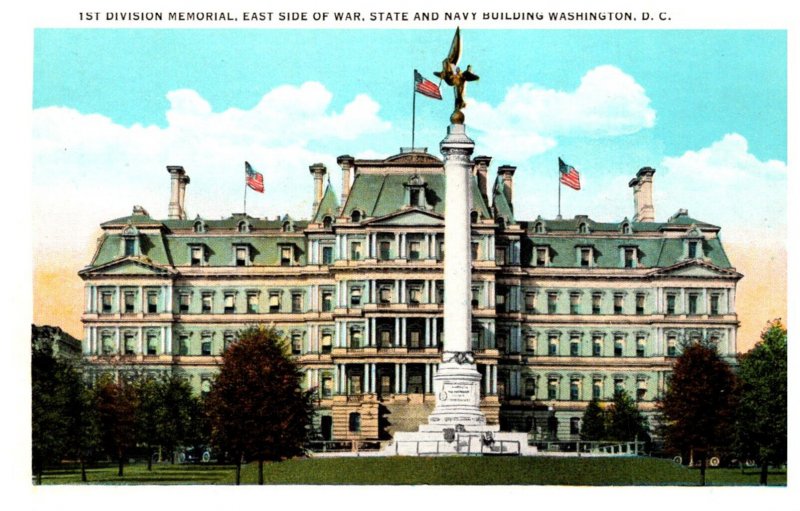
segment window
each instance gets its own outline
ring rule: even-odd
[[[558,336],[554,334],[549,336],[548,347],[548,354],[551,356],[558,356],[559,341]]]
[[[202,293],[201,312],[207,314],[212,312],[213,299],[213,295],[210,293]]]
[[[478,307],[479,305],[480,289],[479,287],[472,287],[471,290],[471,306],[474,307]]]
[[[421,244],[419,241],[410,241],[408,245],[408,258],[411,260],[420,260],[421,256],[420,248]]]
[[[525,380],[524,393],[525,397],[536,397],[536,380],[533,378],[526,378]]]
[[[497,312],[506,312],[506,295],[503,289],[498,289],[498,293],[496,295],[496,299],[495,303]]]
[[[112,292],[108,291],[101,292],[101,313],[111,313],[113,309],[113,296]]]
[[[422,294],[422,287],[417,284],[413,285],[410,285],[408,289],[408,300],[410,304],[415,305],[419,304],[421,300]]]
[[[292,313],[299,313],[303,312],[303,297],[301,293],[292,293],[291,298],[291,309]]]
[[[587,224],[586,223],[582,223],[579,225],[578,232],[581,234],[589,234],[589,229]]]
[[[553,400],[558,399],[558,378],[548,378],[548,399]]]
[[[124,256],[132,256],[136,255],[136,242],[135,238],[126,237],[124,240]]]
[[[417,372],[413,371],[414,366],[409,366],[409,369],[407,379],[407,390],[409,394],[424,394],[424,373]]]
[[[333,263],[333,247],[327,246],[322,246],[322,264],[328,265]]]
[[[536,293],[532,292],[526,293],[524,298],[525,302],[525,310],[531,313],[535,313],[536,309]]]
[[[379,302],[382,304],[390,304],[392,296],[392,287],[385,285],[379,288]]]
[[[416,188],[413,188],[409,190],[410,205],[413,206],[419,206],[420,204],[420,190]]]
[[[136,339],[135,334],[128,332],[124,333],[124,353],[127,355],[131,355],[135,354],[136,350]]]
[[[633,268],[637,267],[637,248],[633,247],[625,247],[624,250],[624,268]]]
[[[351,260],[359,261],[362,257],[362,243],[359,241],[352,241],[351,244],[351,252],[350,256]]]
[[[615,378],[614,381],[614,390],[615,394],[624,391],[624,379],[622,378]]]
[[[670,336],[667,340],[667,357],[673,357],[677,356],[677,340],[675,336]]]
[[[590,267],[592,262],[592,249],[588,247],[580,248],[580,267]]]
[[[212,351],[212,339],[210,335],[204,335],[201,340],[201,355],[206,356],[210,356]]]
[[[348,422],[349,432],[355,433],[359,433],[361,430],[361,414],[354,412],[349,414],[349,420]]]
[[[391,241],[381,241],[379,244],[379,256],[380,260],[387,260],[391,259]]]
[[[135,291],[125,291],[124,294],[124,313],[134,313],[135,299]]]
[[[710,295],[709,314],[712,315],[719,315],[719,308],[720,296],[717,294]]]
[[[507,344],[508,337],[508,333],[506,331],[498,332],[495,341],[496,349],[500,351],[501,353],[505,352]]]
[[[112,354],[115,350],[115,342],[113,336],[109,333],[105,332],[101,334],[101,340],[102,352],[104,355],[108,355]]]
[[[689,241],[688,244],[688,258],[691,259],[697,258],[698,250],[698,241]]]
[[[527,353],[532,355],[536,354],[537,348],[537,336],[533,334],[529,334],[526,338],[526,349]]]
[[[390,329],[384,328],[379,331],[379,346],[382,348],[387,348],[391,347],[392,343],[392,333]]]
[[[477,211],[473,210],[470,214],[471,223],[473,224],[478,223],[479,219],[479,215]]]
[[[570,293],[570,314],[575,315],[580,313],[580,293]]]
[[[614,294],[614,301],[613,310],[614,314],[619,315],[623,313],[624,295],[620,294]]]
[[[277,292],[269,292],[269,313],[276,313],[280,311],[280,294]]]
[[[688,314],[693,315],[698,313],[698,294],[694,293],[690,293],[688,296]]]
[[[436,297],[436,303],[439,304],[443,304],[444,300],[445,291],[443,282],[437,282],[436,285],[435,289]]]
[[[635,311],[637,315],[643,315],[644,313],[645,301],[645,295],[643,294],[637,294],[636,297],[635,307]]]
[[[245,246],[237,246],[235,249],[235,266],[244,266],[248,265],[249,261],[248,252],[248,248]]]
[[[592,296],[592,314],[597,315],[601,314],[601,307],[602,295],[599,293],[594,293]]]
[[[639,335],[641,336],[637,336],[636,343],[636,357],[645,357],[646,341],[646,337]]]
[[[201,380],[200,389],[201,395],[207,395],[211,390],[212,385],[211,380],[211,379],[207,377],[203,377]]]
[[[280,264],[282,266],[291,266],[293,261],[292,252],[292,247],[286,246],[281,247],[281,252],[280,250],[281,255]]]
[[[551,314],[555,314],[557,311],[557,300],[558,296],[557,293],[552,292],[554,293],[548,293],[548,313]]]
[[[250,229],[249,223],[245,221],[240,221],[237,227],[237,231],[240,233],[248,233]],[[286,223],[284,223],[284,226],[283,230],[286,231]]]
[[[147,312],[151,314],[158,312],[158,292],[154,291],[149,291],[147,294]]]
[[[444,241],[439,241],[438,244],[438,252],[437,256],[438,260],[443,260],[445,256],[445,246]]]
[[[647,381],[643,378],[639,378],[637,382],[636,401],[643,401],[646,399],[647,389]]]
[[[580,433],[580,418],[578,417],[573,417],[571,418],[570,419],[570,435],[579,435]]]
[[[225,293],[224,298],[224,314],[233,314],[235,311],[235,295],[232,293]]]
[[[570,384],[570,401],[580,401],[580,379],[571,379]]]
[[[535,225],[534,230],[536,234],[544,234],[545,232],[544,224],[541,222],[537,222]]]
[[[179,339],[179,355],[185,356],[190,354],[190,343],[188,335],[181,335]]]
[[[496,264],[502,265],[506,264],[507,248],[498,246],[495,249],[495,258]]]
[[[196,221],[193,226],[193,231],[196,233],[205,233],[207,229],[206,224],[202,221]]]
[[[409,338],[408,342],[409,348],[416,349],[420,348],[422,345],[421,340],[422,342],[422,333],[421,329],[417,326],[412,326],[409,331]]]
[[[357,210],[353,210],[351,214],[351,221],[354,223],[359,223],[361,220],[362,216],[361,211]]]
[[[332,341],[332,333],[325,331],[322,333],[320,345],[321,349],[321,353],[326,354],[331,353]]]
[[[323,291],[322,294],[322,312],[328,312],[332,311],[333,307],[333,293],[330,291]]]
[[[475,261],[479,259],[479,246],[480,248],[479,242],[472,242],[471,245],[471,257],[472,261]]]
[[[350,291],[350,302],[351,306],[356,307],[361,306],[362,294],[362,287],[352,287]]]
[[[223,341],[223,349],[226,350],[235,342],[235,335],[231,332],[227,332],[224,334]]]
[[[252,314],[259,313],[259,297],[257,293],[247,293],[247,312]]]
[[[190,262],[191,266],[199,266],[203,265],[204,261],[204,250],[203,246],[198,245],[190,246]]]
[[[592,385],[592,395],[593,399],[597,399],[598,400],[602,399],[602,391],[603,386],[602,379],[598,378],[594,378]]]
[[[189,313],[191,301],[191,295],[188,293],[181,293],[179,296],[179,312],[182,314]]]
[[[478,351],[480,348],[480,330],[474,328],[471,332],[471,349],[474,351]]]
[[[667,302],[667,308],[666,313],[669,315],[674,315],[676,312],[676,295],[674,294],[667,294],[666,298]]]
[[[546,266],[548,262],[548,247],[536,247],[536,266]]]
[[[622,233],[628,235],[632,234],[632,230],[630,224],[628,223],[624,223],[622,226]]]
[[[332,396],[333,392],[333,378],[327,375],[322,377],[321,392],[323,398],[328,398]]]
[[[362,333],[360,329],[356,328],[352,328],[350,331],[350,348],[362,348]]]
[[[349,393],[352,395],[357,395],[362,393],[362,375],[359,373],[355,373],[350,375],[349,380]]]
[[[580,338],[578,337],[571,337],[570,342],[570,356],[575,357],[579,356],[580,354]]]
[[[621,336],[614,337],[614,357],[622,357],[624,353],[624,340]]]
[[[291,337],[291,347],[293,355],[297,355],[301,354],[302,350],[302,338],[301,334],[297,333],[293,333]]]
[[[594,336],[592,342],[592,352],[593,356],[598,357],[602,356],[603,340],[601,336]]]
[[[147,336],[147,346],[146,344],[147,355],[157,355],[158,351],[158,344],[159,344],[157,335],[154,333],[148,333]]]

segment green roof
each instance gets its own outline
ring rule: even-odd
[[[339,209],[339,205],[338,200],[330,182],[328,182],[327,186],[322,199],[315,213],[313,220],[316,223],[321,223],[324,216],[329,215],[333,218],[337,216]]]

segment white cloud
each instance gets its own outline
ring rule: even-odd
[[[631,134],[654,125],[656,116],[644,89],[630,76],[615,66],[605,65],[590,70],[583,76],[579,85],[574,91],[560,91],[541,88],[529,83],[516,85],[509,89],[503,101],[495,107],[475,100],[470,103],[468,115],[470,126],[480,131],[479,142],[487,151],[499,157],[519,161],[544,152],[556,146],[558,136],[610,137]]]
[[[171,91],[167,95],[170,106],[166,114],[167,126],[123,126],[102,115],[81,113],[71,108],[51,107],[38,109],[33,112],[34,212],[35,245],[38,252],[58,250],[84,254],[100,222],[129,214],[133,204],[142,204],[154,217],[165,218],[169,198],[169,178],[165,165],[184,165],[191,179],[186,198],[186,207],[190,217],[200,213],[207,218],[218,218],[241,210],[244,191],[244,160],[248,161],[265,176],[266,191],[263,195],[250,191],[248,195],[248,213],[258,216],[273,216],[287,212],[295,217],[308,217],[314,185],[307,167],[314,162],[324,162],[333,178],[338,177],[335,155],[314,151],[315,141],[353,140],[365,135],[387,131],[391,125],[380,117],[378,104],[367,95],[358,95],[337,112],[331,109],[332,94],[320,83],[309,82],[299,86],[282,86],[269,91],[253,109],[234,108],[215,113],[210,104],[195,91],[186,89]]]

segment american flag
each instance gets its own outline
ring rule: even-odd
[[[254,170],[248,162],[245,162],[246,180],[247,186],[256,191],[262,193],[264,192],[264,183],[262,174]]]
[[[441,100],[442,98],[439,87],[432,82],[426,79],[416,70],[414,70],[415,84],[415,91],[428,97]]]
[[[561,183],[575,190],[580,190],[580,174],[573,166],[566,164],[560,157],[558,160],[559,164],[560,180]]]

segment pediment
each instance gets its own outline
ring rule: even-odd
[[[386,216],[373,219],[365,223],[375,226],[444,226],[444,220],[442,216],[438,214],[418,209],[409,209],[404,211],[396,212]]]
[[[658,269],[654,275],[661,276],[689,277],[702,278],[717,277],[740,278],[741,274],[731,269],[722,268],[707,262],[700,260],[690,260],[668,267]]]
[[[157,276],[162,277],[175,273],[170,268],[154,264],[148,260],[143,258],[127,257],[96,267],[85,269],[79,272],[80,275],[126,275],[149,276]]]

